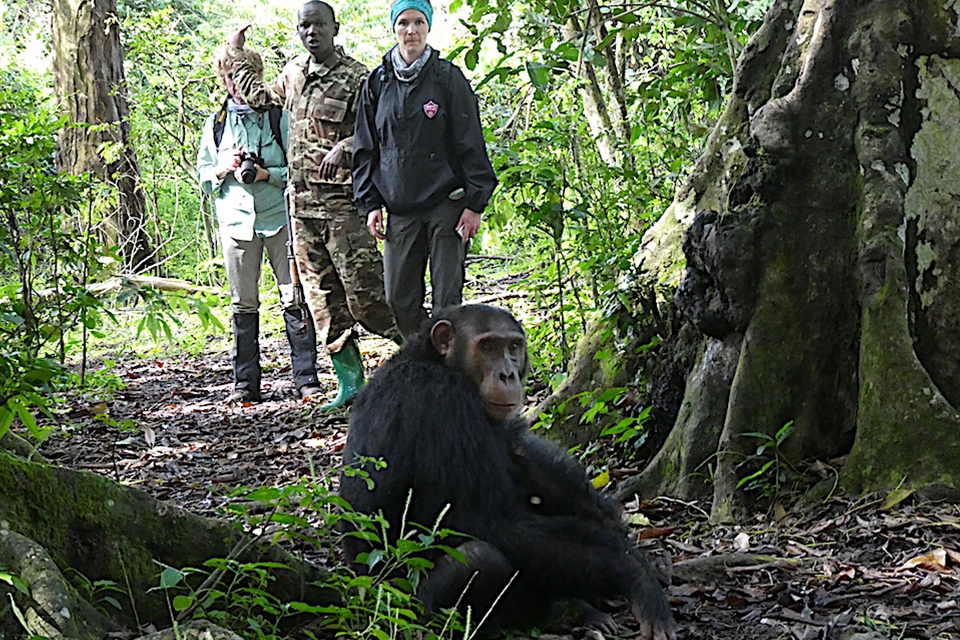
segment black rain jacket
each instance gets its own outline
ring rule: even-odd
[[[486,152],[477,99],[469,83],[459,68],[443,59],[434,51],[413,83],[402,83],[395,77],[389,53],[384,56],[382,64],[369,75],[361,90],[355,129],[353,183],[355,199],[363,215],[384,206],[389,214],[416,214],[432,208],[460,187],[464,190],[463,206],[482,214],[498,182]]]

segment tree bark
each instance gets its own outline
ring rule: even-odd
[[[76,174],[88,172],[114,187],[116,200],[105,217],[104,232],[106,241],[118,248],[128,270],[140,272],[151,266],[154,260],[145,228],[145,198],[140,183],[140,174],[136,154],[130,138],[129,108],[126,93],[116,0],[57,0],[53,5],[52,26],[54,55],[53,68],[55,89],[62,112],[68,119],[59,136],[57,159],[58,170]]]
[[[598,149],[602,158],[608,165],[619,166],[624,162],[624,156],[621,147],[629,141],[629,127],[624,135],[625,124],[620,115],[619,106],[626,103],[621,84],[620,95],[608,94],[613,106],[612,111],[608,104],[608,97],[604,95],[601,85],[605,83],[610,88],[614,88],[609,81],[602,80],[597,70],[590,61],[583,59],[582,54],[589,35],[576,17],[570,17],[561,29],[565,39],[580,46],[581,57],[576,63],[575,71],[576,77],[582,81],[584,90],[582,96],[585,114],[591,130],[595,136]],[[595,3],[591,1],[587,20],[593,20]]]
[[[623,51],[622,43],[613,42],[601,51],[606,61],[603,77],[607,90],[608,102],[611,108],[612,115],[611,119],[620,144],[628,146],[631,139],[631,128],[627,106],[627,95],[624,80],[625,58],[621,55]],[[601,42],[607,37],[608,32],[604,24],[604,16],[596,0],[588,0],[587,5],[591,26],[596,44]],[[632,162],[632,156],[626,156],[625,160]]]
[[[273,561],[285,564],[289,570],[274,569],[269,591],[285,602],[299,601],[322,606],[338,601],[335,593],[314,584],[324,576],[322,570],[297,559],[275,547],[260,547],[229,523],[198,516],[156,499],[137,489],[124,486],[95,474],[28,462],[0,451],[0,533],[18,533],[25,542],[18,548],[43,549],[38,561],[26,563],[45,585],[53,585],[38,611],[61,610],[60,602],[69,599],[56,576],[70,568],[91,581],[106,580],[122,586],[125,592],[136,596],[132,602],[123,602],[124,610],[114,618],[126,627],[153,622],[158,628],[169,626],[169,609],[165,594],[157,589],[161,566],[202,568],[208,559],[234,557],[241,562]],[[9,566],[8,555],[19,556],[8,543],[0,548],[0,561]],[[45,616],[46,624],[70,622]]]
[[[685,228],[686,273],[675,300],[685,322],[693,327],[695,363],[687,376],[681,407],[667,443],[644,473],[621,487],[621,494],[695,496],[713,493],[713,518],[731,520],[755,501],[740,482],[772,461],[759,478],[775,485],[780,474],[812,460],[850,454],[841,476],[844,488],[856,492],[891,489],[902,485],[941,495],[960,495],[960,312],[960,236],[956,223],[960,208],[960,171],[954,158],[960,134],[960,4],[917,0],[777,0],[739,59],[733,94],[694,172],[650,237],[676,239],[676,228]],[[793,433],[758,457],[756,450],[792,422]],[[659,256],[670,249],[656,245]]]
[[[44,548],[32,540],[9,530],[3,530],[0,540],[0,564],[29,585],[30,596],[12,590],[10,594],[20,611],[25,629],[31,637],[38,636],[55,639],[86,640],[99,640],[109,631],[115,631],[119,628],[86,601],[76,595],[58,567],[51,559]]]

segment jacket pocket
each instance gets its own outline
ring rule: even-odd
[[[349,104],[345,101],[329,97],[325,97],[322,102],[315,107],[312,114],[318,119],[330,122],[339,123],[343,122],[346,116],[348,105]]]
[[[380,163],[374,177],[375,184],[392,212],[405,213],[415,211],[439,197],[446,197],[456,186],[461,186],[457,177],[447,158],[442,154],[435,152],[405,149],[381,149]]]

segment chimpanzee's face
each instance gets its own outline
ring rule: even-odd
[[[524,397],[523,380],[526,370],[527,351],[524,334],[513,331],[499,331],[482,333],[465,337],[467,344],[463,346],[464,352],[451,354],[451,360],[460,359],[460,365],[471,379],[479,386],[485,409],[489,416],[497,420],[503,420],[522,409]]]
[[[460,371],[478,385],[487,415],[496,420],[502,421],[519,411],[523,407],[524,395],[523,383],[528,367],[528,357],[525,336],[519,324],[510,317],[502,317],[493,322],[483,322],[457,323],[457,327],[448,321],[438,322],[434,327],[432,337],[436,349],[443,357],[446,365]]]

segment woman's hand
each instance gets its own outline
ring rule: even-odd
[[[216,169],[216,174],[218,178],[222,180],[227,174],[235,172],[239,168],[240,162],[241,149],[232,149],[228,150],[220,151],[218,156],[219,160]]]
[[[255,165],[257,173],[255,178],[255,182],[260,181],[268,181],[270,178],[270,174],[269,170],[259,165]]]
[[[378,208],[370,212],[367,217],[367,228],[373,236],[380,240],[387,240],[385,233],[383,214],[382,208]]]
[[[456,230],[461,237],[464,244],[476,236],[479,230],[482,218],[482,214],[474,211],[465,207]]]

